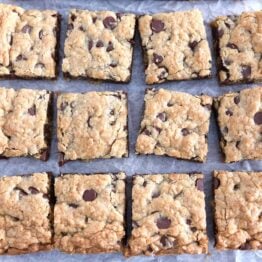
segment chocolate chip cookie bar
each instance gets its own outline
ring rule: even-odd
[[[157,174],[155,175],[137,175],[133,177],[132,203],[132,235],[128,242],[128,248],[125,255],[138,255],[142,254],[147,255],[178,254],[188,253],[193,254],[208,253],[208,240],[206,232],[206,223],[203,176],[202,174]]]
[[[66,38],[64,50],[64,56],[62,68],[64,75],[73,78],[88,78],[98,80],[105,80],[117,82],[129,82],[131,75],[131,70],[135,28],[136,19],[134,14],[120,13],[116,13],[109,11],[100,11],[78,10],[75,9],[70,12],[68,24],[67,38]]]
[[[137,139],[136,148],[136,154],[147,154],[164,155],[184,159],[188,159],[202,162],[206,160],[208,149],[207,137],[211,112],[212,98],[204,95],[200,96],[194,96],[186,93],[164,90],[166,89],[147,89],[145,97],[145,106],[144,117],[141,123],[140,132]]]
[[[58,113],[57,133],[58,139],[58,149],[61,154],[60,165],[69,160],[75,160],[80,159],[85,160],[89,160],[97,158],[119,158],[128,156],[128,142],[127,119],[127,94],[121,91],[115,92],[90,92],[82,94],[78,93],[68,93],[60,94],[57,101]]]
[[[256,12],[245,12],[238,16],[237,15],[223,16],[217,18],[212,24],[214,43],[217,54],[218,77],[221,84],[248,83],[262,81],[262,62],[261,64],[262,46],[261,30],[262,24],[262,11],[258,11]]]
[[[0,27],[0,43],[1,47],[0,54],[0,77],[14,77],[30,79],[54,79],[57,75],[59,31],[59,15],[56,11],[50,10],[25,10],[19,7],[4,4],[0,4],[0,20],[2,21]]]
[[[52,114],[51,109],[52,105],[52,93],[46,90],[41,90],[21,89],[17,90],[4,88],[0,88],[0,158],[4,158],[30,156],[45,161],[48,159],[49,155],[51,140],[51,120]]]
[[[254,88],[246,89],[236,93],[229,93],[219,97],[215,101],[215,107],[217,111],[217,118],[220,130],[221,136],[220,144],[225,156],[225,162],[234,162],[247,159],[262,160],[262,91],[262,87],[256,87]]]
[[[251,249],[262,249],[262,237],[261,233],[262,227],[262,172],[255,172],[237,171],[233,172],[227,171],[214,171],[214,181],[215,214],[216,234],[216,248],[221,250],[232,249],[240,249],[244,250]]]
[[[55,193],[57,201],[55,207],[54,214],[55,246],[62,251],[69,253],[89,253],[112,252],[120,252],[122,248],[122,240],[125,235],[124,224],[125,198],[125,173],[110,174],[69,174],[63,175],[55,179]]]
[[[207,78],[211,76],[211,55],[206,35],[205,29],[201,12],[198,10],[190,10],[190,11],[170,13],[162,13],[151,15],[145,15],[140,17],[139,22],[139,30],[144,51],[145,68],[145,80],[147,84],[159,83],[172,80],[183,80]]]
[[[28,253],[51,249],[53,245],[52,218],[51,183],[51,175],[46,173],[34,173],[30,175],[17,176],[1,177],[0,180],[0,255],[8,254],[9,255],[15,255]]]

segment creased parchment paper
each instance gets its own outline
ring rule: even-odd
[[[60,169],[57,163],[57,141],[53,138],[51,157],[47,163],[27,158],[20,158],[5,160],[0,160],[0,176],[37,172],[50,171],[57,175],[61,172],[85,172],[83,173],[124,171],[130,176],[136,173],[156,173],[183,172],[202,171],[205,175],[205,182],[206,204],[208,235],[210,240],[209,249],[210,255],[187,255],[152,257],[135,257],[126,259],[120,254],[84,255],[69,255],[56,251],[16,256],[1,256],[0,261],[24,261],[28,262],[51,261],[90,261],[94,262],[101,261],[107,262],[130,261],[146,262],[151,261],[179,261],[183,262],[200,261],[230,261],[245,262],[262,261],[262,251],[237,251],[217,252],[213,247],[214,242],[212,197],[211,186],[211,174],[214,169],[237,170],[262,170],[262,161],[243,161],[239,163],[225,164],[219,149],[218,134],[215,122],[214,114],[212,114],[209,136],[209,148],[208,159],[205,164],[173,159],[168,157],[146,156],[135,156],[134,151],[135,143],[138,132],[143,109],[144,92],[147,87],[144,81],[143,63],[140,44],[137,33],[134,59],[132,81],[128,84],[96,83],[80,80],[74,80],[70,81],[63,79],[61,72],[57,81],[1,80],[0,86],[19,88],[23,87],[35,89],[45,89],[62,92],[79,92],[113,90],[123,90],[128,92],[129,112],[129,144],[130,157],[125,159],[118,159],[96,160],[88,163],[79,161],[67,163]],[[211,32],[209,24],[216,16],[223,15],[238,14],[246,10],[262,10],[262,0],[230,1],[188,1],[190,2],[171,0],[167,1],[153,0],[46,0],[20,0],[14,1],[6,0],[0,2],[19,5],[27,9],[57,9],[62,15],[62,21],[60,57],[60,62],[63,55],[63,46],[65,35],[68,12],[72,8],[98,10],[110,10],[124,12],[133,12],[137,14],[184,10],[196,8],[200,9],[204,16],[209,42],[214,55],[211,39]],[[227,92],[241,90],[252,85],[236,85],[228,87],[219,87],[215,75],[215,61],[213,56],[213,79],[206,80],[171,82],[154,86],[195,94],[205,93],[212,96],[216,96]],[[54,126],[53,137],[56,133]]]

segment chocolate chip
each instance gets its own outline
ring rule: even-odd
[[[237,49],[238,51],[238,47],[234,44],[232,43],[228,43],[227,46],[228,47],[232,49]]]
[[[204,191],[204,182],[202,178],[198,179],[197,178],[195,185],[196,186],[198,190],[203,191]]]
[[[94,201],[97,197],[97,192],[95,190],[91,189],[89,190],[85,190],[85,192],[83,194],[83,199],[86,201]]]
[[[72,23],[71,23],[69,24],[68,25],[67,31],[68,30],[69,31],[73,30],[74,27]]]
[[[115,115],[115,110],[113,108],[110,112],[110,115]]]
[[[148,252],[152,253],[153,251],[152,247],[150,246],[148,246],[147,249]]]
[[[25,57],[21,54],[16,57],[16,61],[27,60],[27,58]]]
[[[147,129],[146,128],[143,132],[145,135],[150,136],[151,134],[151,132]]]
[[[76,15],[74,14],[71,15],[71,20],[74,21],[75,21],[76,17]]]
[[[114,50],[114,49],[113,45],[111,41],[109,41],[106,51],[109,52],[113,50]]]
[[[111,63],[109,66],[114,68],[118,66],[117,65],[114,61],[114,63]]]
[[[83,26],[80,26],[79,29],[80,31],[85,32],[85,30]]]
[[[232,111],[228,109],[225,113],[226,113],[226,115],[232,116],[233,114],[233,112]]]
[[[187,219],[186,222],[186,224],[191,225],[192,221],[191,219]]]
[[[35,65],[35,69],[36,68],[44,69],[45,67],[46,66],[42,63],[38,63]]]
[[[29,187],[28,190],[29,190],[31,194],[38,194],[39,192],[39,190],[34,187]]]
[[[26,25],[22,28],[22,32],[25,33],[29,33],[30,34],[32,30],[32,27],[30,25]]]
[[[63,111],[65,110],[68,105],[68,102],[64,101],[66,102],[62,102],[60,105],[60,110]]]
[[[35,104],[30,108],[28,109],[28,113],[32,116],[36,115],[36,105]]]
[[[217,189],[220,185],[220,180],[216,177],[214,177],[213,181],[213,185],[214,189]]]
[[[240,96],[235,96],[234,98],[234,102],[235,104],[239,104],[240,100]]]
[[[236,184],[235,184],[233,189],[236,191],[236,190],[240,189],[240,184],[238,183]]]
[[[155,64],[159,64],[163,61],[163,57],[162,56],[155,53],[153,53],[153,61]]]
[[[192,227],[190,228],[193,233],[197,231],[197,228],[196,227]]]
[[[164,23],[160,20],[156,19],[152,19],[151,22],[150,26],[152,31],[156,33],[157,33],[161,32],[164,28]]]
[[[152,195],[152,198],[156,198],[160,196],[160,191],[156,191],[158,192],[154,192]]]
[[[106,17],[103,21],[103,24],[105,28],[113,30],[111,29],[114,29],[117,25],[117,23],[114,17],[110,16]]]
[[[221,38],[223,36],[224,32],[224,30],[222,29],[218,29],[217,32],[218,37]]]
[[[223,132],[224,133],[228,133],[228,127],[224,127]]]
[[[147,181],[144,181],[143,183],[143,187],[146,187],[147,183]]]
[[[77,204],[71,203],[69,204],[68,205],[68,206],[74,208],[75,209],[79,206]]]
[[[241,142],[239,141],[237,141],[236,144],[236,148],[239,148],[239,146]]]
[[[190,134],[189,130],[187,128],[183,128],[181,131],[183,136],[186,136]]]
[[[166,217],[160,217],[159,219],[158,217],[157,224],[156,222],[158,228],[161,229],[165,229],[169,228],[171,224],[171,220]]]
[[[99,48],[104,46],[103,42],[100,40],[99,40],[96,45],[96,47],[98,47]]]
[[[91,120],[92,116],[89,116],[87,120],[88,127],[90,128],[94,127],[91,125]]]
[[[254,115],[254,121],[256,125],[261,125],[262,123],[262,111],[258,112]]]
[[[246,79],[250,77],[251,75],[251,66],[247,65],[242,65],[241,73],[242,73],[244,79]]]
[[[163,122],[167,121],[167,116],[165,112],[162,112],[158,114],[157,117],[158,118]]]
[[[89,40],[88,43],[88,50],[90,51],[92,49],[93,45],[93,40]]]
[[[195,48],[198,44],[198,42],[196,41],[191,42],[189,44],[189,46],[193,51]]]
[[[166,247],[164,246],[169,246],[170,242],[167,236],[163,235],[160,239],[160,243],[162,244],[162,246]]]
[[[172,107],[174,104],[174,102],[173,104],[170,100],[167,104],[168,107]]]
[[[92,17],[92,21],[94,24],[97,20],[97,17]]]
[[[39,38],[41,41],[44,35],[43,32],[43,30],[40,30],[39,34]]]

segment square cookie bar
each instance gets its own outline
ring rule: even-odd
[[[206,220],[204,194],[203,189],[204,187],[202,174],[157,174],[155,175],[137,175],[133,177],[132,203],[132,235],[128,242],[128,248],[126,251],[126,256],[143,254],[146,255],[179,254],[187,253],[192,254],[208,253],[208,240],[206,232]]]
[[[139,30],[142,42],[142,45],[144,52],[146,83],[149,84],[159,83],[172,80],[183,80],[207,78],[211,76],[211,55],[207,40],[205,29],[201,12],[198,10],[191,10],[183,12],[162,13],[151,15],[144,15],[139,18]]]
[[[90,92],[82,94],[78,93],[68,93],[60,94],[57,101],[58,113],[57,133],[58,139],[58,149],[60,153],[60,165],[69,160],[75,160],[80,159],[85,160],[89,160],[97,158],[110,158],[114,157],[119,158],[128,156],[128,142],[127,119],[127,94],[121,91],[115,92]]]
[[[262,160],[262,87],[256,87],[254,88],[246,89],[236,93],[229,93],[219,97],[215,101],[215,107],[217,111],[217,118],[220,130],[221,136],[220,144],[225,156],[225,162],[234,162],[247,159]]]
[[[164,90],[166,89],[148,89],[145,96],[145,106],[144,117],[141,123],[140,133],[137,138],[136,149],[136,154],[147,154],[164,155],[184,159],[188,159],[202,162],[206,160],[208,149],[207,135],[208,133],[212,102],[212,98],[204,95],[200,96],[194,96],[186,93]]]
[[[15,157],[29,156],[46,161],[48,158],[50,149],[51,139],[52,93],[46,90],[40,90],[22,89],[16,90],[12,89],[0,88],[0,157],[6,158]]]
[[[25,10],[19,7],[4,4],[0,4],[0,20],[2,21],[0,27],[0,77],[14,77],[30,79],[53,79],[57,77],[58,54],[59,30],[59,15],[56,11],[50,10]]]
[[[233,172],[227,171],[214,171],[214,190],[215,208],[216,240],[216,248],[221,250],[232,249],[240,249],[244,250],[251,249],[262,249],[262,237],[261,233],[262,229],[262,172],[247,172],[237,171]]]
[[[55,193],[57,201],[55,206],[54,215],[55,243],[56,248],[68,253],[83,253],[120,252],[122,248],[122,240],[125,235],[124,224],[125,198],[125,173],[109,174],[66,174],[55,179]]]
[[[34,252],[51,249],[53,244],[53,235],[51,221],[52,216],[51,199],[51,192],[50,188],[51,180],[51,175],[44,173],[34,173],[30,175],[17,176],[1,177],[0,180],[0,255],[6,254],[11,255],[15,255]]]
[[[261,35],[262,19],[262,11],[258,11],[256,12],[245,12],[238,16],[234,15],[218,17],[212,24],[214,43],[217,54],[218,77],[221,84],[248,83],[262,81],[262,65],[261,61],[262,49],[262,39]]]
[[[136,18],[134,14],[122,13],[116,13],[109,11],[100,11],[78,10],[73,9],[70,13],[69,18],[67,36],[64,49],[64,56],[62,68],[64,75],[73,78],[79,77],[100,80],[107,80],[117,82],[129,82],[131,75],[131,71],[135,28]]]

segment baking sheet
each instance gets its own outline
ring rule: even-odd
[[[62,92],[77,92],[114,90],[123,90],[128,92],[129,112],[129,158],[123,159],[116,159],[96,160],[88,163],[79,161],[66,163],[63,167],[59,168],[57,161],[58,156],[56,146],[57,142],[54,137],[52,144],[51,156],[48,162],[44,162],[27,158],[18,158],[0,161],[1,176],[37,172],[52,171],[56,176],[61,172],[79,172],[88,173],[125,171],[130,176],[136,173],[159,173],[199,171],[205,173],[205,187],[208,235],[210,240],[209,249],[210,255],[189,255],[148,257],[140,256],[126,259],[120,254],[84,255],[72,255],[64,254],[58,251],[44,252],[19,256],[1,256],[0,261],[90,261],[94,262],[101,261],[112,261],[116,262],[123,261],[140,261],[144,262],[151,261],[179,261],[183,262],[198,261],[232,261],[245,262],[262,261],[262,251],[238,251],[216,252],[213,247],[214,239],[212,216],[213,209],[212,204],[211,177],[213,169],[238,170],[262,170],[262,161],[243,161],[239,163],[227,164],[223,163],[223,158],[219,150],[218,133],[215,122],[214,113],[212,116],[209,135],[209,150],[207,162],[203,164],[157,156],[138,156],[134,154],[135,143],[142,115],[144,92],[147,87],[144,80],[142,57],[139,41],[137,33],[134,54],[133,74],[131,82],[127,84],[97,83],[80,80],[67,80],[63,79],[61,72],[57,81],[7,80],[1,80],[0,86],[19,88],[23,87],[35,89],[45,89]],[[171,0],[95,0],[90,1],[82,0],[45,0],[41,1],[25,0],[4,0],[0,2],[15,4],[27,9],[57,9],[63,16],[61,35],[60,61],[63,55],[63,45],[65,36],[67,17],[70,8],[98,10],[109,10],[125,12],[133,12],[139,14],[169,11],[186,10],[198,7],[204,15],[210,47],[214,50],[211,43],[211,31],[208,23],[219,15],[238,14],[245,10],[262,10],[262,0],[230,1],[192,1],[186,2]],[[215,75],[215,65],[213,56],[213,78],[209,80],[201,80],[164,83],[153,87],[160,87],[195,94],[205,93],[212,96],[216,96],[231,91],[238,91],[253,85],[236,85],[228,87],[219,87]],[[55,137],[55,127],[52,135]]]

